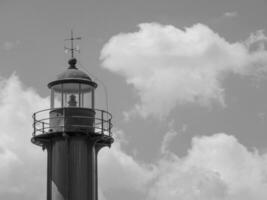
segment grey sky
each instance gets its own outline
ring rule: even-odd
[[[216,102],[210,106],[202,106],[195,102],[176,104],[164,118],[160,119],[154,116],[143,117],[136,115],[126,121],[124,113],[132,109],[135,105],[140,103],[140,91],[135,85],[126,83],[127,77],[121,73],[104,66],[103,62],[100,58],[102,49],[112,37],[122,33],[136,33],[141,30],[137,26],[142,23],[150,23],[154,22],[163,26],[171,25],[177,29],[184,31],[199,23],[206,27],[230,44],[244,44],[250,35],[260,30],[266,35],[267,23],[267,0],[164,0],[93,0],[89,1],[51,0],[46,1],[36,0],[9,0],[0,0],[0,23],[1,27],[0,36],[0,76],[3,80],[7,80],[15,73],[22,83],[24,91],[31,86],[43,99],[49,95],[46,85],[50,81],[67,66],[68,55],[64,54],[64,47],[69,43],[64,43],[64,39],[68,37],[72,28],[77,36],[82,36],[83,40],[78,42],[81,52],[77,56],[81,70],[85,69],[104,83],[108,90],[109,110],[114,116],[114,126],[123,133],[126,143],[121,143],[117,149],[134,158],[135,161],[148,165],[157,165],[162,155],[160,151],[163,139],[171,131],[177,132],[176,136],[171,139],[168,145],[170,151],[181,158],[187,155],[191,147],[192,139],[196,136],[209,136],[216,139],[225,137],[212,137],[216,133],[225,133],[234,137],[249,150],[257,149],[260,153],[266,153],[267,143],[266,131],[267,127],[267,92],[266,66],[256,73],[245,72],[235,73],[229,70],[219,76],[220,86],[224,91],[225,107]],[[138,189],[121,188],[109,188],[103,191],[106,200],[121,199],[137,199],[161,199],[158,193],[158,198],[152,197],[155,193],[154,187],[149,195],[137,188]],[[141,164],[133,173],[141,174],[148,178],[133,184],[141,184],[154,175],[148,173],[148,169]],[[103,87],[100,82],[97,97],[99,107],[105,108],[105,99]],[[227,138],[226,140],[235,144],[235,140]],[[29,137],[31,133],[22,132],[25,136]],[[103,157],[108,160],[108,150]],[[181,179],[191,175],[182,174]],[[0,188],[0,197],[4,195]],[[134,66],[142,63],[134,62]],[[45,153],[38,152],[44,157]],[[259,64],[266,64],[265,60]],[[266,40],[259,42],[265,44]],[[192,152],[197,151],[197,146]],[[10,196],[10,200],[16,198]],[[32,145],[28,143],[24,145]]]

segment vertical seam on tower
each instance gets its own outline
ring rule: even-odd
[[[69,137],[66,138],[67,146],[67,200],[70,200],[70,142]]]

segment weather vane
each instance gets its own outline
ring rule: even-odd
[[[65,41],[70,41],[71,43],[71,47],[69,48],[65,47],[65,51],[66,50],[71,52],[71,58],[74,58],[74,52],[79,52],[79,49],[76,47],[75,49],[74,45],[74,41],[76,40],[80,40],[83,38],[79,37],[74,37],[73,30],[71,30],[71,38],[65,39]]]

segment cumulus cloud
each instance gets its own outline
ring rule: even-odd
[[[267,193],[266,189],[267,185],[267,154],[260,155],[257,151],[252,152],[247,150],[243,145],[239,143],[235,137],[224,134],[216,134],[212,136],[196,137],[192,139],[192,146],[185,157],[181,158],[173,156],[172,160],[163,158],[159,163],[158,167],[159,174],[154,184],[149,191],[148,200],[158,200],[167,199],[172,200],[179,199],[194,200],[192,199],[207,200],[254,200],[252,199],[262,200],[267,198]]]
[[[267,196],[267,154],[260,154],[256,150],[250,151],[238,141],[235,137],[221,133],[211,136],[193,137],[191,147],[185,157],[179,157],[168,149],[171,140],[176,134],[174,129],[167,133],[161,147],[161,156],[158,161],[151,163],[141,162],[123,150],[123,145],[128,144],[121,131],[116,130],[118,137],[111,149],[106,148],[100,152],[99,158],[100,200],[106,200],[119,199],[108,196],[115,191],[131,191],[131,195],[138,194],[139,199],[150,200],[174,200],[178,199],[191,200],[197,199],[202,200],[265,200]],[[13,200],[17,199],[28,200],[40,200],[45,199],[46,163],[44,152],[30,143],[32,129],[31,125],[32,121],[31,114],[35,111],[48,106],[48,98],[42,98],[32,89],[24,86],[14,73],[9,79],[1,79],[0,84],[0,156],[0,199]],[[119,197],[125,200],[127,192]],[[181,131],[186,130],[185,126]]]
[[[0,136],[0,199],[13,200],[18,199],[33,200],[44,199],[45,195],[45,188],[44,188],[46,168],[45,160],[45,156],[41,150],[30,143],[30,140],[32,132],[32,113],[43,108],[48,106],[48,99],[40,97],[33,89],[24,87],[16,75],[14,74],[7,79],[0,79],[0,128],[1,126]]]
[[[150,180],[155,176],[156,172],[155,167],[151,164],[142,164],[136,161],[133,157],[122,150],[121,145],[125,139],[121,140],[120,138],[116,138],[116,142],[113,145],[111,149],[105,149],[101,150],[99,157],[99,169],[100,183],[102,190],[123,189],[140,192],[144,192],[147,187],[146,187]],[[114,185],[114,180],[117,182]],[[118,174],[120,178],[118,180]]]
[[[161,158],[155,163],[146,164],[142,163],[123,151],[119,143],[116,143],[109,152],[100,156],[100,178],[101,192],[102,196],[109,191],[120,190],[126,190],[135,191],[135,193],[139,193],[140,199],[149,200],[161,200],[165,199],[172,200],[182,199],[187,200],[193,200],[197,199],[202,200],[263,200],[267,198],[267,154],[259,154],[256,150],[250,151],[244,146],[233,136],[222,133],[210,136],[194,137],[192,140],[192,144],[186,156],[180,157],[165,148],[167,147],[166,141],[161,144],[165,147]],[[171,132],[166,134],[166,138],[174,137],[175,133]],[[105,199],[110,199],[107,194]],[[126,196],[121,195],[123,200]]]
[[[160,150],[161,154],[168,154],[172,152],[169,151],[169,147],[174,138],[179,134],[182,134],[186,132],[187,128],[188,128],[186,124],[183,124],[181,128],[177,131],[173,128],[175,122],[173,121],[171,121],[168,125],[169,130],[164,136],[162,141]]]
[[[255,73],[266,66],[267,60],[267,53],[264,48],[258,48],[252,51],[250,47],[256,43],[252,41],[260,41],[256,38],[260,37],[266,41],[262,34],[255,34],[249,38],[249,41],[231,43],[226,40],[204,24],[197,24],[184,29],[180,29],[170,25],[163,25],[155,23],[145,23],[139,25],[139,31],[131,33],[121,33],[112,37],[104,46],[101,53],[102,66],[111,71],[124,77],[128,84],[132,85],[136,90],[140,100],[128,114],[137,113],[143,117],[152,116],[161,118],[166,116],[178,105],[189,103],[195,103],[201,106],[210,106],[214,104],[225,106],[224,89],[222,85],[225,76],[230,73],[242,75],[250,75]]]
[[[246,45],[249,51],[254,52],[252,51],[256,51],[260,52],[265,51],[265,47],[267,39],[266,35],[265,35],[263,30],[259,30],[254,33],[253,32],[245,42]]]

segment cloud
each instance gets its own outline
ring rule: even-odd
[[[140,100],[128,114],[138,114],[144,117],[153,116],[159,118],[165,117],[178,105],[193,103],[201,106],[226,105],[223,84],[224,77],[231,73],[242,75],[253,75],[258,71],[266,66],[267,58],[267,53],[264,48],[259,48],[252,51],[250,47],[254,44],[250,36],[249,41],[230,43],[216,33],[204,24],[197,24],[184,29],[180,29],[170,25],[163,25],[156,23],[145,23],[139,25],[139,31],[131,33],[121,33],[112,37],[104,46],[101,53],[102,66],[111,71],[124,77],[129,85],[132,85],[140,98]],[[258,41],[256,37],[263,36],[255,34],[253,39]]]
[[[19,46],[21,42],[18,40],[17,40],[13,42],[9,41],[5,41],[2,46],[5,51],[9,51]]]
[[[172,152],[169,151],[169,147],[174,138],[179,134],[182,134],[186,132],[187,128],[188,128],[186,124],[183,124],[181,128],[177,132],[173,127],[175,122],[173,121],[171,121],[168,125],[169,130],[164,136],[162,140],[160,151],[163,154],[168,154]]]
[[[252,33],[249,37],[245,42],[245,43],[247,47],[250,52],[256,51],[260,52],[265,51],[265,46],[267,39],[266,35],[265,35],[263,30],[259,30],[254,33]]]
[[[170,124],[171,131],[167,133],[161,147],[162,151],[158,160],[150,163],[139,160],[135,157],[125,152],[122,145],[127,145],[127,141],[123,135],[123,131],[115,130],[116,141],[111,149],[105,148],[99,153],[99,166],[100,200],[123,199],[135,195],[144,200],[182,199],[189,200],[197,199],[202,200],[263,200],[267,198],[267,154],[260,154],[256,150],[250,151],[238,141],[235,137],[221,133],[210,136],[193,137],[191,147],[185,157],[179,157],[168,149],[171,139],[177,135]],[[34,111],[48,107],[48,98],[40,97],[34,89],[23,86],[15,73],[7,79],[1,79],[0,84],[0,161],[0,199],[13,200],[17,199],[26,200],[41,200],[45,198],[46,165],[45,154],[40,148],[31,144],[30,140],[32,129],[31,125],[32,121],[31,116]],[[116,199],[110,195],[119,191],[120,196]],[[184,126],[181,131],[187,130]]]
[[[186,156],[180,157],[171,151],[166,149],[168,141],[163,142],[164,150],[162,155],[156,163],[142,163],[132,156],[124,152],[118,142],[109,150],[100,156],[100,177],[101,195],[106,194],[105,199],[113,199],[107,196],[119,190],[121,195],[121,199],[125,199],[127,195],[123,196],[123,190],[129,190],[139,194],[139,199],[150,200],[161,200],[165,199],[172,200],[182,199],[187,200],[193,200],[197,199],[202,200],[263,200],[267,198],[267,154],[259,154],[256,150],[250,151],[244,146],[233,136],[221,133],[210,136],[194,137],[192,140],[192,144]],[[166,133],[166,138],[174,137],[175,133]]]
[[[229,18],[233,18],[238,16],[238,14],[235,10],[234,12],[225,12],[223,15],[224,17]]]
[[[45,193],[45,188],[44,188],[46,168],[45,160],[45,156],[41,149],[31,144],[30,140],[32,132],[32,113],[43,108],[48,106],[48,99],[40,97],[32,88],[27,88],[21,83],[16,74],[12,74],[8,79],[0,78],[0,125],[1,129],[0,134],[0,199],[13,200],[18,199],[33,200],[44,199]]]
[[[104,190],[124,189],[139,192],[144,192],[146,187],[145,187],[148,183],[155,175],[156,172],[154,166],[150,164],[141,164],[135,160],[132,156],[123,151],[121,147],[122,144],[125,139],[121,140],[119,138],[115,138],[115,143],[113,144],[111,149],[105,149],[101,150],[99,157],[99,172],[101,189]],[[114,180],[116,180],[116,184],[114,184]],[[120,178],[118,180],[118,174]]]
[[[160,161],[158,166],[159,175],[153,186],[149,190],[148,200],[158,200],[167,199],[171,200],[178,199],[220,200],[254,200],[252,199],[262,200],[267,198],[267,154],[260,155],[257,151],[252,152],[247,150],[243,145],[239,143],[235,137],[224,134],[215,134],[212,136],[196,137],[192,139],[192,146],[188,153],[184,158],[172,157],[172,160],[164,159]]]

